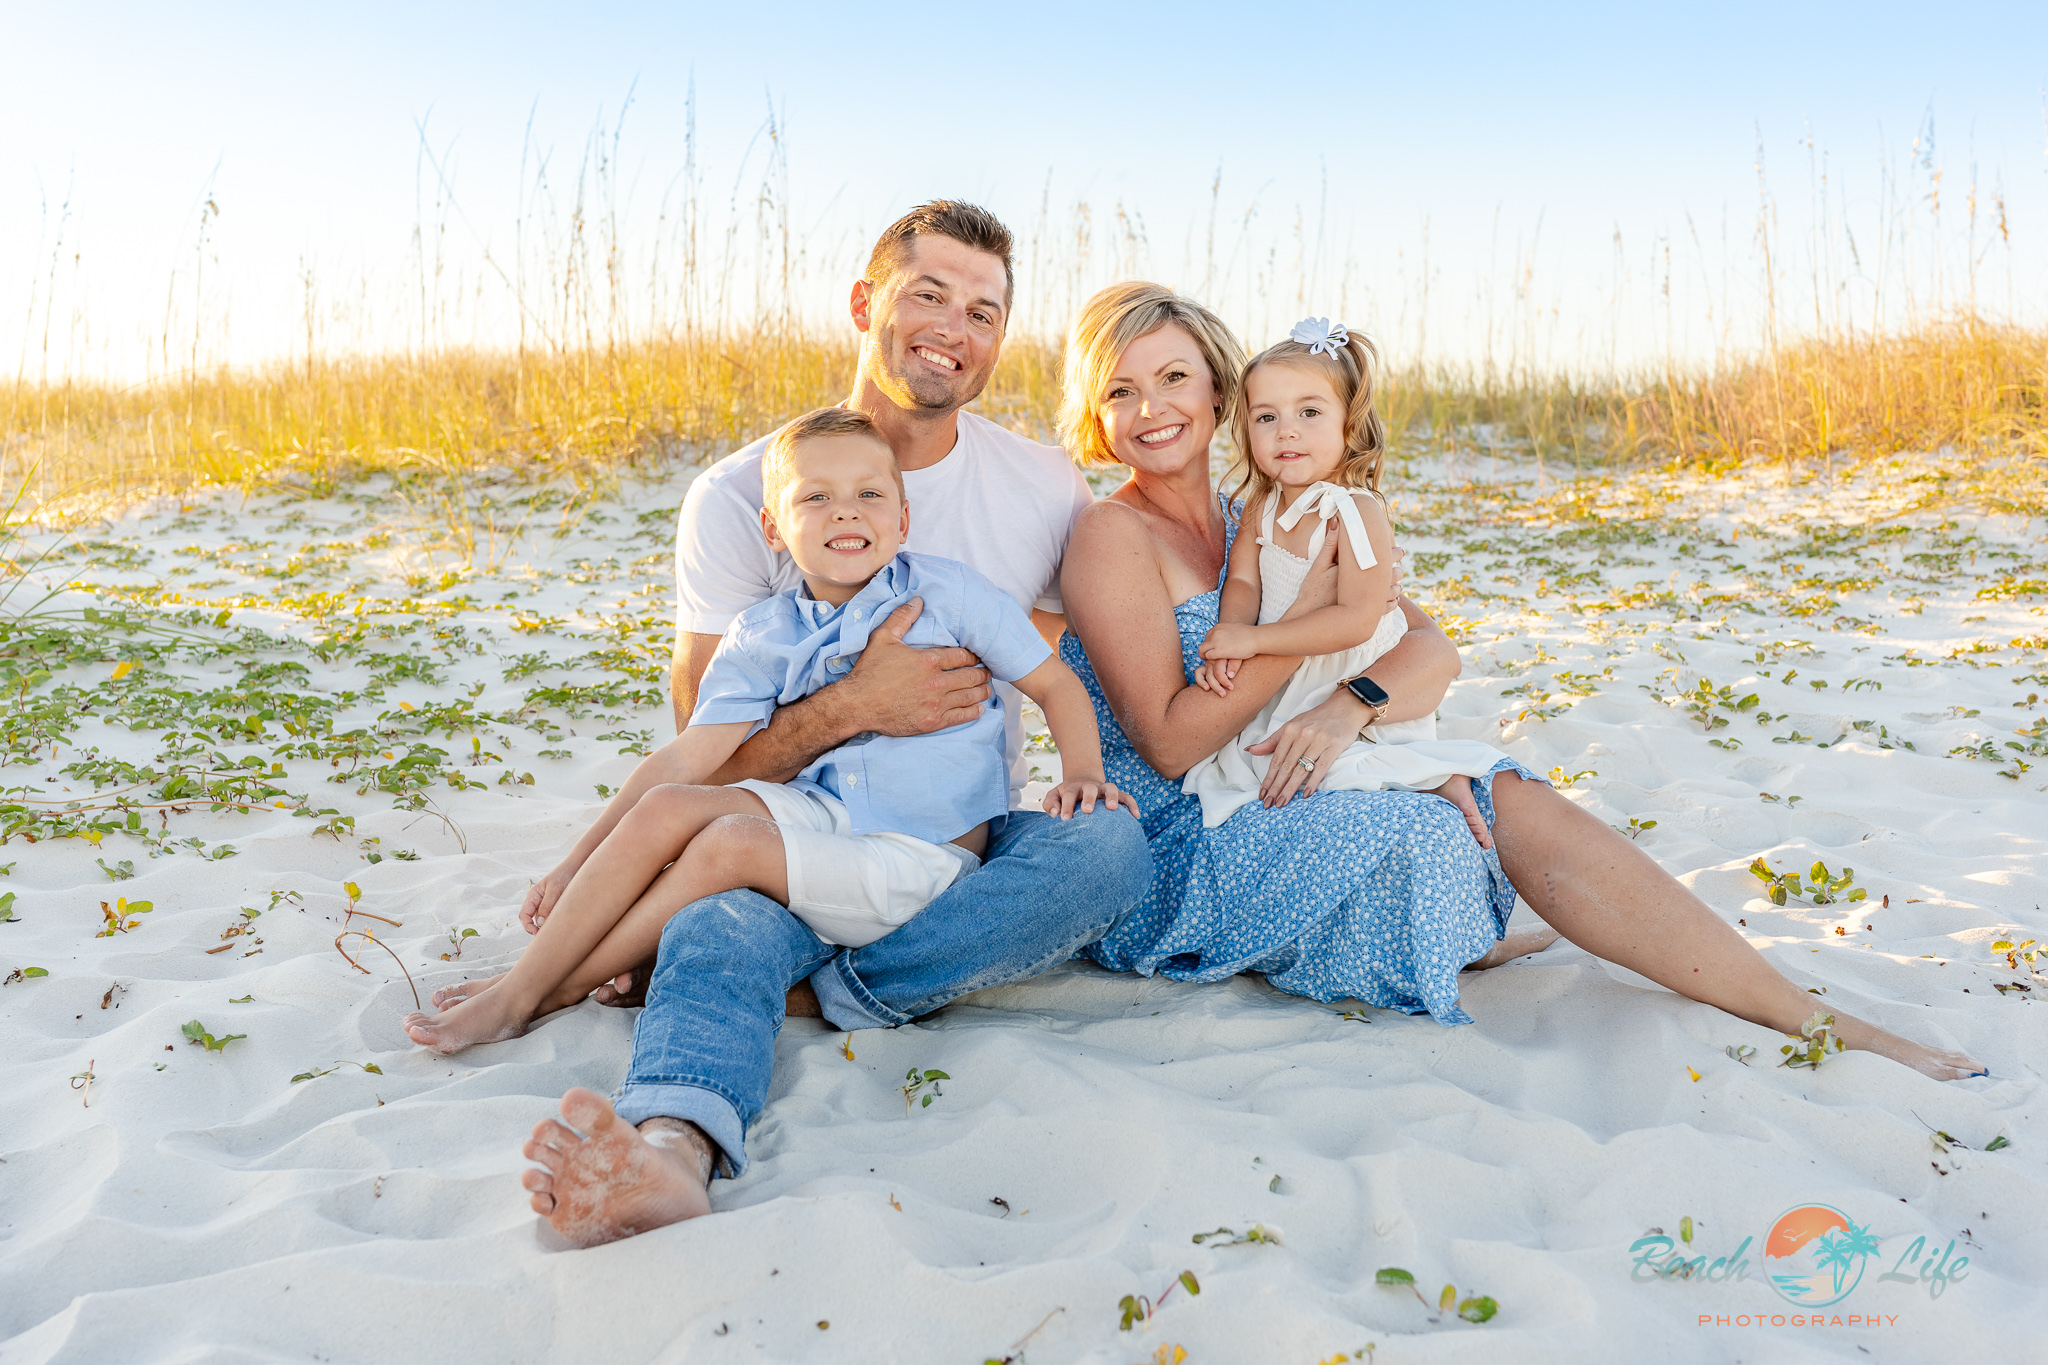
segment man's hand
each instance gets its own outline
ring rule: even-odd
[[[992,692],[989,673],[971,651],[960,647],[919,648],[903,644],[904,636],[922,613],[922,599],[914,599],[891,614],[874,632],[853,671],[832,689],[835,713],[860,722],[859,728],[899,737],[926,734],[972,721]]]

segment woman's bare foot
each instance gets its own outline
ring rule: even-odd
[[[533,1015],[517,1007],[509,990],[483,990],[435,1014],[409,1013],[402,1022],[405,1033],[416,1043],[442,1054],[451,1054],[471,1046],[518,1037],[524,1034]]]
[[[1453,804],[1465,818],[1471,832],[1482,849],[1491,849],[1493,845],[1492,834],[1481,815],[1472,792],[1471,779],[1457,774],[1429,793],[1439,796]]]
[[[532,1193],[531,1206],[565,1238],[581,1247],[595,1246],[709,1213],[707,1145],[688,1124],[675,1124],[675,1133],[662,1132],[663,1142],[655,1142],[619,1119],[609,1102],[594,1092],[578,1087],[567,1092],[560,1103],[563,1122],[548,1119],[537,1125],[522,1154],[543,1169],[525,1171],[521,1183]]]
[[[430,997],[432,1003],[439,1009],[443,1009],[486,990],[501,980],[508,973],[501,973],[496,976],[455,983],[435,990]]]
[[[1517,958],[1541,952],[1560,939],[1559,932],[1545,923],[1534,927],[1510,931],[1482,957],[1468,964],[1464,970],[1473,971],[1497,967]]]
[[[1964,1053],[1933,1048],[1910,1041],[1852,1016],[1839,1015],[1833,1031],[1849,1049],[1869,1051],[1898,1062],[1934,1079],[1943,1081],[1988,1076],[1988,1069]]]

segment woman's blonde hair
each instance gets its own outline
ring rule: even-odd
[[[1349,331],[1347,343],[1332,354],[1312,350],[1308,346],[1289,338],[1265,349],[1244,366],[1232,427],[1238,459],[1226,476],[1227,499],[1244,496],[1248,515],[1275,487],[1274,481],[1258,467],[1251,454],[1250,417],[1243,395],[1251,374],[1262,364],[1281,364],[1321,370],[1332,383],[1335,396],[1345,407],[1345,455],[1329,481],[1351,488],[1366,488],[1378,496],[1386,440],[1383,423],[1375,406],[1378,360],[1375,346],[1359,331]]]
[[[1087,301],[1070,329],[1064,353],[1062,400],[1057,419],[1058,435],[1073,460],[1084,466],[1119,464],[1104,434],[1095,408],[1119,360],[1132,343],[1172,323],[1189,332],[1209,369],[1217,399],[1216,412],[1219,431],[1231,422],[1236,409],[1244,350],[1221,319],[1205,307],[1161,285],[1130,280],[1104,288]]]

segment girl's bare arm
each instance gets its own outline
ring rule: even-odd
[[[1393,546],[1390,520],[1377,499],[1365,494],[1356,498],[1375,562],[1368,567],[1359,565],[1350,537],[1339,524],[1329,532],[1338,542],[1337,602],[1266,625],[1251,627],[1250,638],[1256,652],[1307,656],[1339,653],[1371,638],[1386,610],[1393,584]]]

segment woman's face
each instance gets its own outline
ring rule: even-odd
[[[1155,474],[1176,473],[1192,461],[1206,463],[1217,420],[1218,395],[1216,383],[1193,336],[1181,326],[1171,323],[1132,342],[1119,360],[1096,403],[1106,442],[1118,460],[1133,469]]]

